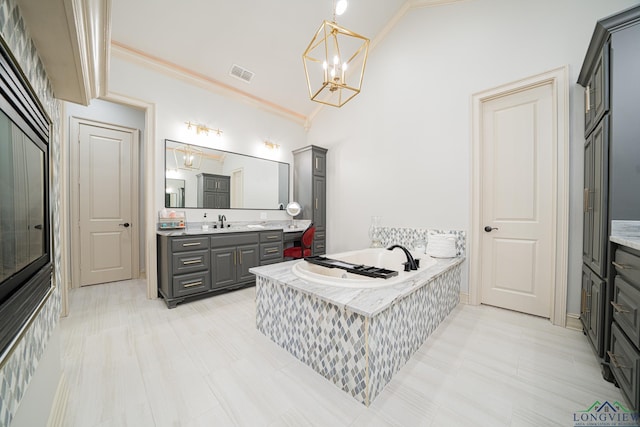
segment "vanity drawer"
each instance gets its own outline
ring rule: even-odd
[[[274,230],[276,231],[261,232],[260,235],[260,243],[281,242],[283,241],[283,231],[281,230]]]
[[[261,263],[266,260],[274,260],[283,259],[283,246],[282,242],[273,243],[260,244],[260,259]]]
[[[640,347],[640,290],[628,283],[623,277],[618,275],[615,279],[614,284],[614,294],[611,303],[613,307],[613,318],[630,339],[636,347]]]
[[[211,248],[215,248],[237,246],[251,244],[255,244],[259,243],[259,233],[255,232],[246,232],[242,233],[226,233],[218,235],[211,236]]]
[[[201,249],[208,249],[208,243],[209,236],[202,236],[200,237],[181,237],[172,239],[171,244],[172,252],[191,251]]]
[[[208,271],[202,271],[202,272],[179,275],[173,277],[173,297],[181,297],[199,293],[210,289],[210,278]]]
[[[625,336],[615,321],[612,324],[611,349],[608,353],[610,360],[610,367],[620,388],[627,397],[628,402],[632,404],[634,410],[638,409],[637,407],[640,396],[639,390],[640,380],[640,353]]]
[[[630,284],[640,288],[640,257],[637,253],[633,253],[627,250],[623,250],[622,248],[618,248],[615,252],[613,264],[618,274],[624,276]]]
[[[180,252],[173,254],[173,274],[180,274],[204,270],[208,270],[210,263],[209,250],[207,249],[198,251]]]

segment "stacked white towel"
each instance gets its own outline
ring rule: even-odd
[[[426,251],[427,255],[436,258],[451,258],[456,256],[456,236],[452,234],[437,234],[429,236]]]

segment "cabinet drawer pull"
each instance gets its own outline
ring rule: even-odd
[[[609,354],[610,359],[613,364],[615,368],[620,369],[625,369],[629,367],[620,364],[617,358],[617,355],[616,355],[610,351],[607,351],[608,356]]]
[[[267,254],[276,253],[278,252],[278,249],[270,249],[266,250],[266,252]]]
[[[584,189],[583,198],[583,212],[588,212],[589,208],[589,192],[588,188],[586,188]]]
[[[588,113],[590,110],[590,85],[587,85],[585,92],[585,113]]]
[[[201,263],[201,260],[199,259],[195,259],[193,260],[183,261],[183,265],[188,265],[197,264]]]
[[[192,243],[183,243],[182,246],[185,247],[197,246],[201,245],[201,242],[194,242]]]
[[[613,302],[615,301],[610,301],[611,304],[617,313],[629,313],[630,311],[623,308],[625,307],[621,304]]]
[[[195,281],[197,282],[192,282],[183,284],[184,289],[185,288],[188,288],[196,286],[199,286],[203,284],[203,282],[201,281]]]
[[[320,249],[324,249],[326,247],[323,245],[316,245],[316,248]]]
[[[614,261],[612,261],[612,264],[617,268],[622,270],[629,269],[633,269],[633,267],[629,265],[625,264],[621,264]]]
[[[268,241],[269,240],[277,239],[280,237],[276,235],[270,235],[272,236],[267,236]]]

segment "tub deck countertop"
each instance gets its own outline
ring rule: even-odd
[[[464,261],[464,257],[442,259],[436,258],[434,265],[422,269],[409,280],[392,285],[374,288],[349,288],[322,284],[301,279],[293,273],[292,268],[296,263],[306,261],[296,260],[275,264],[251,268],[249,272],[271,279],[307,294],[320,298],[341,308],[350,310],[368,317],[374,316],[390,306],[397,300],[410,294],[451,268],[460,264]],[[429,256],[424,254],[424,258]]]

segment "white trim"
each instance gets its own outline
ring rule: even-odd
[[[469,236],[469,253],[470,273],[469,286],[470,304],[477,305],[481,303],[481,265],[482,253],[478,236],[482,233],[481,214],[481,176],[482,104],[491,99],[517,90],[551,83],[553,90],[553,99],[557,122],[554,123],[556,131],[555,140],[556,147],[555,158],[556,168],[553,179],[556,184],[555,190],[553,227],[556,245],[553,258],[555,261],[553,291],[551,306],[550,321],[555,325],[564,327],[566,323],[567,275],[568,271],[569,173],[569,98],[568,65],[478,93],[472,95],[471,104],[472,111],[471,162],[470,187],[471,191],[470,210],[471,232]]]
[[[582,322],[580,320],[580,315],[578,314],[568,313],[566,316],[566,328],[580,331],[584,331],[583,330]]]
[[[69,127],[64,123],[59,127],[60,167],[59,165],[60,174],[59,178],[60,204],[59,218],[60,234],[59,248],[55,248],[59,252],[61,257],[60,272],[61,283],[59,283],[61,294],[61,317],[66,317],[69,313],[69,304],[68,297],[70,286],[70,273],[69,268],[71,256],[70,247],[70,233],[69,229],[70,221],[69,178],[69,139]],[[60,102],[60,117],[66,117],[66,102]]]
[[[460,292],[460,301],[458,301],[462,304],[469,304],[469,293],[467,292]]]
[[[156,108],[155,104],[116,93],[107,91],[107,95],[101,99],[138,108],[144,110],[145,114],[145,128],[142,141],[143,147],[144,175],[144,185],[145,197],[143,209],[143,213],[145,220],[145,273],[147,284],[147,298],[154,299],[158,297],[157,285],[156,232],[157,225],[155,220],[156,204],[155,171],[155,154],[153,141],[155,140],[156,130],[155,124],[156,118]]]
[[[64,371],[62,371],[59,380],[47,423],[47,427],[55,427],[64,425],[64,420],[67,408],[67,404],[69,397],[70,390]]]

